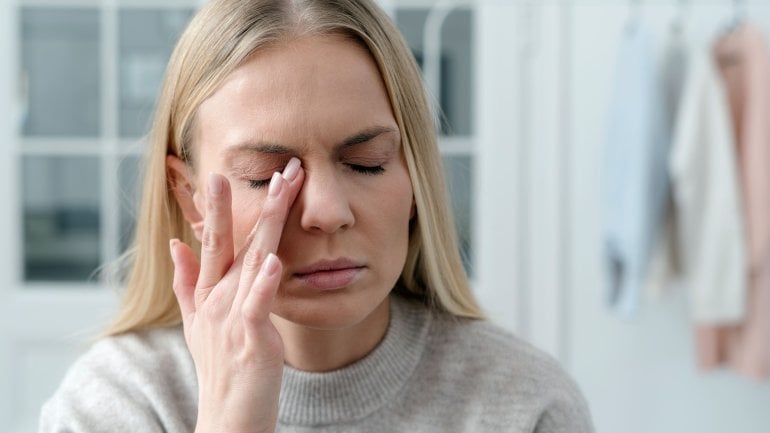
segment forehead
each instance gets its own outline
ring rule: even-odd
[[[271,142],[293,147],[312,147],[334,143],[363,129],[374,127],[388,127],[397,130],[388,94],[377,66],[369,52],[358,43],[342,36],[313,36],[289,40],[257,51],[227,77],[217,91],[200,106],[196,120],[195,139],[203,148],[220,152],[245,142]]]

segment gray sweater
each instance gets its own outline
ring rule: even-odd
[[[533,347],[485,321],[462,319],[431,311],[420,305],[392,295],[390,324],[384,340],[366,358],[334,372],[314,373],[285,368],[280,400],[277,432],[443,432],[507,432],[580,433],[593,431],[588,408],[578,388],[553,359]],[[190,432],[194,430],[197,408],[197,387],[194,365],[186,347],[181,326],[109,338],[99,341],[73,365],[56,393],[42,408],[40,432]]]

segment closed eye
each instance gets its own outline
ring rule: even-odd
[[[372,166],[367,166],[355,164],[346,164],[350,169],[358,173],[370,175],[378,175],[384,173],[385,169],[382,165]]]
[[[248,180],[249,186],[251,188],[258,189],[262,189],[268,187],[271,180],[271,178],[267,178],[269,179],[256,179]]]

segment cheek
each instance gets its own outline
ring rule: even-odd
[[[233,195],[232,207],[233,241],[236,255],[244,246],[247,238],[259,218],[262,202],[261,200],[244,198],[234,192]]]
[[[398,209],[403,220],[404,214],[407,221],[406,223],[408,226],[408,222],[412,217],[414,213],[414,199],[413,186],[405,166],[400,177],[400,181],[396,183],[393,191],[391,191],[389,196],[393,198],[394,203],[392,205],[394,209]]]
[[[412,203],[411,186],[391,191],[389,195],[383,195],[388,199],[381,199],[376,206],[377,211],[375,219],[377,234],[377,245],[372,245],[373,251],[377,252],[381,265],[382,277],[387,280],[387,286],[392,288],[396,281],[403,271],[408,252],[410,219]]]
[[[380,232],[380,237],[392,244],[396,244],[399,248],[399,255],[403,246],[404,254],[408,243],[409,224],[412,214],[412,187],[408,177],[405,172],[399,182],[392,184],[392,187],[378,195],[378,199],[370,204],[376,211],[372,213]]]

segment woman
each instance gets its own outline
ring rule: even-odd
[[[386,15],[369,0],[213,0],[200,11],[183,34],[169,64],[152,131],[136,246],[124,304],[108,335],[78,361],[42,412],[41,431],[140,431],[197,432],[334,431],[391,432],[504,431],[580,432],[592,430],[586,406],[574,384],[549,357],[484,321],[464,275],[449,214],[434,129],[417,68],[403,40]]]

